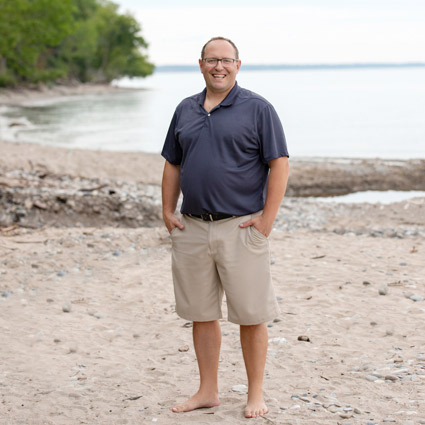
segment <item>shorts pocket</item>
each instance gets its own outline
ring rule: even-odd
[[[253,226],[251,226],[249,227],[250,231],[250,234],[252,238],[252,239],[260,241],[266,241],[269,239],[257,229]]]

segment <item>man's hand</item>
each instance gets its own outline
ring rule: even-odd
[[[270,168],[270,172],[268,181],[267,192],[264,209],[261,215],[253,218],[241,224],[240,227],[254,226],[261,233],[268,237],[272,230],[274,221],[286,190],[289,171],[289,163],[287,157],[281,157],[270,161],[268,164]]]
[[[269,236],[272,230],[274,221],[269,219],[263,215],[260,215],[240,224],[240,227],[243,228],[252,226],[254,227],[261,233],[267,237]]]
[[[170,234],[174,228],[177,227],[181,230],[183,230],[184,226],[179,220],[173,213],[163,213],[163,219],[165,224]]]
[[[164,223],[170,233],[177,226],[181,231],[184,227],[182,224],[174,214],[177,204],[180,192],[180,166],[172,164],[165,160],[162,184],[162,193],[163,215]]]

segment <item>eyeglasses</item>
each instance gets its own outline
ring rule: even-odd
[[[209,65],[213,65],[215,66],[217,65],[219,61],[221,61],[223,66],[229,66],[238,61],[238,59],[228,58],[224,58],[220,59],[216,58],[205,58],[201,60],[205,62]]]

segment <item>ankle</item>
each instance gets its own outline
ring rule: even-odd
[[[262,397],[264,396],[264,392],[262,386],[249,386],[248,389],[248,398],[253,397]]]
[[[203,386],[201,386],[198,391],[197,394],[198,394],[204,397],[218,398],[219,394],[218,389],[217,387]]]

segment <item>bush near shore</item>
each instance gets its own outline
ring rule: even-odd
[[[40,83],[73,81],[101,83],[106,83],[123,76],[142,77],[152,74],[155,66],[149,62],[145,53],[148,45],[140,34],[141,26],[132,15],[118,13],[119,6],[108,0],[0,0],[0,87],[10,87]]]

